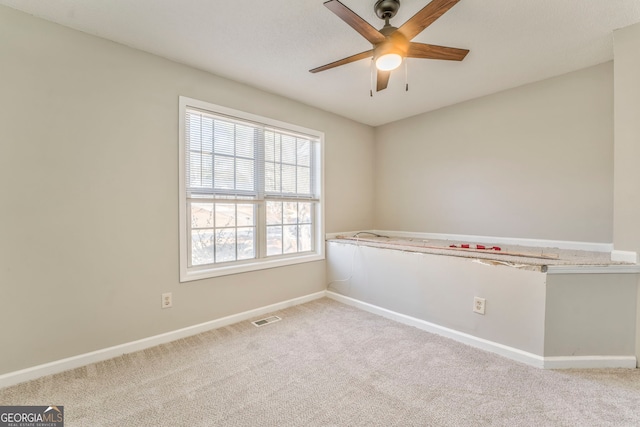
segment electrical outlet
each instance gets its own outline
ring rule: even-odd
[[[478,297],[474,297],[473,313],[474,312],[483,315],[485,314],[485,306],[486,300],[483,298]]]
[[[162,299],[161,308],[165,309],[166,308],[171,308],[172,306],[172,293],[170,292],[168,293],[163,293],[162,295]]]

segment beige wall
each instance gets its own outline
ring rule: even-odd
[[[548,274],[546,278],[546,296],[544,342],[545,351],[544,355],[548,357],[571,356],[633,356],[635,351],[636,287],[637,278],[635,274]]]
[[[638,76],[640,76],[640,24],[634,25],[614,32],[614,49],[615,65],[614,69],[615,93],[615,139],[614,160],[615,164],[614,183],[614,219],[613,223],[614,237],[614,250],[640,253],[640,169],[637,164],[640,157],[640,83]],[[638,296],[638,315],[636,325],[636,356],[640,364],[640,290]]]
[[[178,95],[184,95],[326,132],[326,232],[373,227],[373,129],[355,122],[160,58],[0,7],[0,288],[3,302],[0,311],[0,374],[131,341],[308,294],[325,289],[325,262],[318,262],[183,284],[178,283]],[[160,294],[173,291],[174,308],[160,310]]]
[[[488,96],[376,128],[376,229],[612,243],[613,105],[612,63],[605,64]]]
[[[640,82],[638,77],[640,73],[640,23],[614,32],[614,42],[615,65],[614,70],[615,92],[615,122],[614,225],[614,246],[616,250],[640,252],[640,168],[637,163],[640,158]]]

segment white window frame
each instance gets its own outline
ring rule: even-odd
[[[324,133],[319,131],[252,114],[188,97],[179,96],[179,218],[180,260],[180,282],[185,282],[290,265],[325,260],[324,247]],[[268,257],[259,258],[241,261],[235,261],[218,265],[214,264],[205,266],[189,267],[188,257],[190,240],[188,234],[190,218],[187,209],[186,168],[186,122],[185,115],[188,108],[193,108],[252,122],[275,128],[306,135],[317,138],[319,142],[314,155],[319,163],[319,167],[315,168],[315,174],[313,178],[320,188],[318,201],[314,202],[316,207],[313,213],[314,230],[312,251],[308,252]],[[257,245],[264,245],[266,237],[266,222],[264,212],[265,199],[257,201],[259,205],[256,223]]]

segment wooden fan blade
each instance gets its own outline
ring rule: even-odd
[[[377,70],[377,80],[376,91],[380,91],[386,89],[387,87],[391,71],[385,71]]]
[[[462,61],[469,52],[469,50],[435,45],[411,42],[408,50],[407,57],[446,60]]]
[[[311,73],[315,73],[333,68],[363,59],[368,58],[373,56],[373,49],[368,51],[362,52],[333,62],[313,69],[309,70]]]
[[[324,3],[324,5],[335,14],[369,41],[372,44],[377,44],[385,41],[385,36],[362,18],[339,1],[337,0],[330,0]]]
[[[398,29],[408,40],[412,39],[456,4],[460,0],[433,0],[413,16]]]

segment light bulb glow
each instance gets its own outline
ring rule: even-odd
[[[402,56],[397,53],[387,53],[382,55],[376,59],[375,63],[378,70],[383,71],[389,71],[393,70],[397,68],[401,65],[403,59]]]

